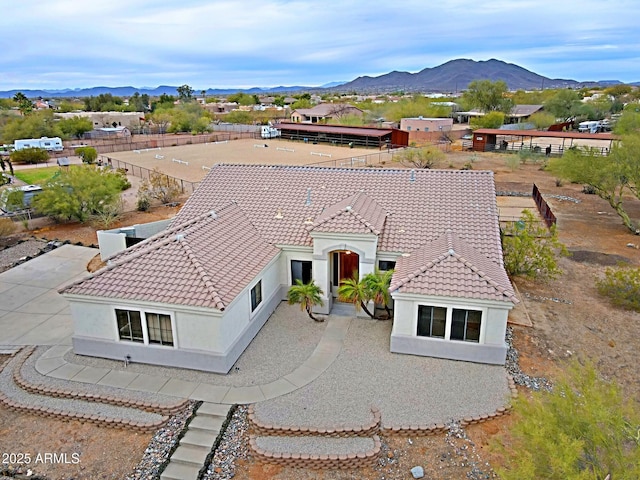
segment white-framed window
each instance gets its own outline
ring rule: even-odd
[[[256,283],[256,284],[251,290],[251,312],[255,311],[256,309],[262,301],[262,289],[261,280]]]
[[[418,314],[417,335],[421,336],[441,338],[445,338],[446,330],[446,325],[447,309],[443,307],[428,306],[424,305],[419,305],[418,310]]]
[[[147,324],[149,343],[152,344],[157,344],[170,346],[174,345],[173,339],[172,324],[170,315],[157,313],[151,313],[147,312],[145,315]]]
[[[429,337],[457,341],[480,343],[481,338],[483,315],[483,310],[431,305],[418,305],[417,310],[416,335],[422,337]]]
[[[115,309],[119,338],[120,339],[135,342],[144,343],[144,337],[140,312],[133,310],[129,310]]]
[[[453,308],[452,312],[451,331],[450,340],[456,340],[479,343],[482,316],[482,312],[477,310],[470,310]]]
[[[119,340],[146,344],[151,345],[174,346],[174,328],[172,316],[168,313],[152,312],[144,312],[140,310],[121,308],[115,308],[115,314]]]

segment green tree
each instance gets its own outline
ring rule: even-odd
[[[494,448],[501,452],[504,459],[503,466],[495,468],[502,480],[529,480],[548,479],[577,480],[598,479],[632,480],[640,478],[640,417],[637,406],[627,399],[616,384],[601,379],[592,363],[582,366],[575,360],[567,372],[556,382],[552,392],[532,392],[531,397],[519,396],[514,402],[514,423],[510,430],[508,445],[501,445],[499,441],[494,444]]]
[[[571,149],[565,152],[562,157],[551,159],[548,169],[559,176],[572,182],[585,184],[594,190],[596,194],[608,202],[620,217],[627,228],[634,233],[638,233],[640,229],[630,218],[624,206],[624,195],[629,185],[630,179],[629,175],[638,164],[638,157],[628,148],[632,141],[631,138],[626,145],[624,141],[614,147],[608,156],[602,156],[599,150],[591,148]]]
[[[550,113],[546,112],[536,112],[529,117],[528,122],[533,123],[538,130],[546,130],[552,125],[556,123],[556,119],[554,115]]]
[[[93,130],[93,126],[92,122],[89,118],[77,116],[71,118],[59,120],[58,125],[65,138],[82,138],[84,134]]]
[[[159,109],[163,109],[166,110],[174,108],[174,102],[176,101],[176,97],[162,93],[156,102],[152,102],[152,111],[156,112],[155,111]]]
[[[462,97],[463,102],[471,108],[477,108],[486,113],[494,111],[499,111],[505,113],[509,113],[513,107],[513,101],[507,96],[508,90],[507,84],[503,81],[479,80],[474,80],[468,86]]]
[[[523,210],[520,220],[501,231],[502,245],[505,269],[511,275],[523,275],[530,278],[541,277],[555,278],[562,273],[557,263],[557,254],[566,254],[566,247],[559,241],[555,224],[549,230],[528,210]]]
[[[17,92],[13,97],[13,99],[16,103],[20,112],[25,116],[30,114],[33,110],[33,103],[21,92]]]
[[[301,309],[305,310],[310,318],[317,322],[323,322],[324,319],[315,317],[312,311],[313,307],[323,305],[322,299],[323,291],[313,280],[306,284],[296,278],[296,284],[290,287],[288,291],[288,303],[292,305],[295,304],[300,304]]]
[[[552,114],[557,118],[564,120],[577,115],[581,104],[581,98],[579,94],[573,90],[567,89],[562,89],[544,103],[545,112],[546,111]]]
[[[236,110],[228,113],[224,117],[224,121],[227,122],[237,124],[249,124],[253,121],[253,117],[250,112]]]
[[[45,149],[39,148],[24,148],[26,149],[16,150],[10,153],[10,158],[12,163],[21,164],[31,164],[44,163],[49,160],[49,153]]]
[[[430,169],[435,167],[445,158],[445,154],[436,146],[431,145],[421,148],[408,148],[393,156],[393,160],[399,162],[405,166],[423,169]]]
[[[142,96],[139,92],[135,92],[129,99],[129,105],[132,110],[140,112],[145,112],[149,110],[149,106],[150,100],[148,94],[142,94]]]
[[[73,166],[63,170],[43,185],[43,191],[33,199],[32,203],[35,210],[58,220],[68,220],[75,219],[82,223],[88,220],[91,216],[100,215],[114,208],[120,202],[121,180],[118,174],[106,169],[102,169],[89,165]]]
[[[473,130],[480,128],[491,128],[495,129],[498,128],[504,124],[505,114],[499,111],[491,111],[482,116],[474,117],[470,120],[470,125]]]
[[[622,135],[637,133],[640,133],[640,110],[638,111],[629,108],[624,110],[624,111],[620,117],[617,121],[613,129],[615,134]]]
[[[176,88],[177,91],[179,100],[183,102],[192,100],[194,92],[193,88],[186,84]]]
[[[363,281],[358,279],[358,272],[354,270],[352,278],[344,279],[338,289],[338,297],[340,301],[351,303],[355,306],[356,311],[363,310],[370,318],[375,319],[375,315],[368,310],[367,305],[374,297],[373,293]]]
[[[388,306],[391,304],[391,296],[389,291],[393,270],[383,271],[376,269],[374,273],[367,274],[363,277],[362,282],[367,290],[368,290],[375,304],[382,305],[386,312],[388,318],[392,318],[392,313]]]
[[[3,143],[12,143],[18,139],[49,137],[62,137],[63,134],[55,118],[52,110],[48,109],[34,112],[27,116],[16,116],[9,119],[2,129],[2,137]]]
[[[238,105],[247,106],[253,105],[259,103],[259,101],[256,101],[256,96],[252,95],[243,92],[239,92],[229,96],[227,99],[228,102],[236,102]]]
[[[83,163],[92,164],[96,161],[98,154],[97,150],[93,147],[89,146],[82,146],[84,147],[79,147],[75,149],[75,154],[81,158]]]

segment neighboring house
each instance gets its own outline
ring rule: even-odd
[[[447,132],[453,129],[453,118],[429,118],[420,116],[420,117],[401,118],[400,129],[404,131],[411,132]]]
[[[323,305],[317,313],[331,313],[341,281],[354,275],[395,268],[391,286],[395,314],[390,346],[394,352],[503,365],[506,355],[505,335],[508,312],[517,301],[503,265],[493,172],[487,171],[360,169],[216,164],[167,229],[111,257],[106,268],[61,290],[69,302],[74,324],[73,348],[78,354],[227,373],[298,278],[306,283],[312,279],[323,289]]]
[[[530,116],[537,112],[541,112],[544,108],[543,105],[515,105],[512,109],[510,113],[505,115],[505,124],[514,124],[526,122]],[[465,112],[458,112],[455,114],[459,123],[468,123],[471,118],[484,116],[486,112],[476,109]]]
[[[296,109],[291,114],[291,122],[310,123],[314,123],[325,122],[331,119],[354,115],[358,116],[362,116],[364,112],[359,108],[346,104],[321,103],[309,109]]]
[[[139,125],[141,121],[144,121],[145,116],[145,112],[90,112],[78,111],[80,112],[56,113],[55,116],[62,119],[70,119],[76,117],[88,118],[96,129],[104,127],[126,127],[131,128]]]

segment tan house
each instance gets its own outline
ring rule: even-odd
[[[394,317],[389,347],[393,352],[504,365],[506,353],[505,335],[508,313],[517,301],[503,265],[493,172],[485,171],[359,169],[223,164],[214,166],[168,227],[138,244],[111,256],[104,269],[61,290],[70,304],[74,326],[73,349],[78,354],[227,373],[297,280],[313,281],[323,290],[321,313],[329,314],[337,303],[337,288],[347,278],[380,270],[395,270],[391,283]]]
[[[290,117],[292,122],[305,123],[320,123],[325,122],[331,119],[335,119],[340,117],[356,115],[357,116],[362,116],[364,112],[358,108],[348,104],[343,104],[321,103],[310,109],[297,109],[292,112]]]

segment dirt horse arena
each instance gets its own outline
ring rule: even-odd
[[[101,159],[105,162],[110,158],[115,167],[126,166],[119,163],[123,162],[150,170],[157,168],[167,175],[190,182],[199,182],[204,178],[211,166],[222,163],[268,165],[314,165],[330,167],[363,167],[368,165],[389,164],[393,158],[391,152],[368,149],[298,142],[276,139],[243,139],[209,143],[118,152],[102,155]],[[132,173],[136,174],[136,168]]]

